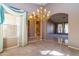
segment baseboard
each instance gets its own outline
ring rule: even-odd
[[[7,48],[4,48],[4,50],[8,50],[11,49],[19,47],[17,46],[19,45]]]
[[[4,51],[2,50],[4,49],[0,49],[0,52]]]
[[[79,50],[79,48],[74,47],[70,46],[67,47],[77,50]]]

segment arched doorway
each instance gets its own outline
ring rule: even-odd
[[[68,14],[64,13],[55,13],[57,14],[53,14],[49,19],[47,22],[47,39],[54,39],[58,41],[59,43],[61,41],[65,43],[65,44],[68,43]]]

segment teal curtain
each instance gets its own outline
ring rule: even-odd
[[[1,23],[2,25],[4,21],[4,9],[2,5],[0,5],[0,52],[4,51],[3,50],[3,34],[2,29],[3,31],[2,27]]]
[[[4,10],[3,6],[0,5],[0,24],[3,24],[4,20]]]
[[[7,6],[7,7],[15,12],[22,13],[26,12],[25,11],[12,6]]]

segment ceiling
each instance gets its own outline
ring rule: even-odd
[[[68,14],[62,13],[58,13],[53,15],[52,15],[49,20],[50,21],[54,22],[55,23],[68,22]]]
[[[42,6],[44,6],[49,3],[34,3]]]

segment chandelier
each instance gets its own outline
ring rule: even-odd
[[[29,17],[30,24],[33,24],[34,21],[35,27],[35,38],[39,40],[39,39],[42,40],[42,29],[43,21],[45,21],[49,19],[50,15],[50,11],[47,11],[43,6],[41,7],[35,11],[30,14]]]
[[[40,20],[47,20],[50,16],[50,11],[47,11],[43,6],[41,7],[34,12],[31,12],[33,13],[29,15],[29,19],[33,19]]]

